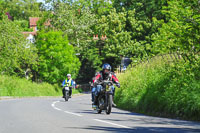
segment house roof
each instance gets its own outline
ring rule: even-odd
[[[30,26],[36,26],[37,24],[38,19],[39,21],[39,17],[30,17],[29,20]]]

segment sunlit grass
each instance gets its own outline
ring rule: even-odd
[[[147,62],[140,64],[133,68],[129,68],[126,72],[118,75],[121,83],[121,88],[116,90],[115,102],[117,103],[118,107],[132,111],[140,112],[149,114],[167,116],[179,117],[183,118],[190,119],[200,120],[200,85],[199,72],[200,68],[199,65],[193,66],[195,68],[191,68],[191,64],[182,60],[175,62],[164,60],[160,57],[156,57],[149,62]]]
[[[46,83],[42,83],[38,84],[31,81],[25,80],[27,79],[22,79],[17,77],[13,77],[2,75],[0,77],[0,96],[14,96],[18,97],[31,96],[61,96],[62,94],[62,87],[56,86],[58,85],[53,85]],[[73,89],[73,94],[80,93],[81,91],[81,89]]]

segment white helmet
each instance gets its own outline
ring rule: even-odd
[[[71,77],[71,74],[67,74],[67,77]]]

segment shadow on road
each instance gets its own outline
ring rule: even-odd
[[[134,117],[130,117],[127,119],[119,119],[121,120],[115,119],[108,119],[106,120],[115,121],[129,121],[139,124],[144,124],[142,125],[151,124],[168,125],[187,126],[195,126],[195,125],[200,128],[199,122],[187,121],[175,119],[166,118],[158,117],[150,116],[146,116],[141,114],[133,113],[126,113],[116,112],[112,112],[113,114],[130,115]]]
[[[82,129],[93,131],[102,131],[106,132],[104,131],[119,133],[123,132],[125,133],[129,132],[134,133],[132,132],[139,133],[156,133],[154,132],[161,133],[190,133],[188,132],[193,133],[199,133],[200,131],[200,129],[196,129],[184,128],[175,128],[159,127],[134,127],[130,129],[125,128],[121,128],[107,127],[95,126],[91,126],[86,128],[68,127],[64,127],[66,128],[70,128],[79,130]]]
[[[127,112],[120,112],[112,111],[111,113],[115,114],[126,115],[134,115],[141,116],[145,116],[145,115],[131,112],[125,111]],[[120,110],[119,108],[118,110]]]
[[[172,131],[176,129],[176,130],[180,130],[182,131],[184,129],[184,131],[188,131],[190,129],[190,131],[192,130],[192,132],[196,132],[196,131],[200,133],[200,126],[198,122],[187,121],[179,120],[164,118],[149,116],[148,117],[144,115],[136,113],[124,112],[112,112],[111,115],[114,114],[118,114],[121,116],[109,117],[110,118],[106,117],[105,116],[105,120],[112,122],[118,122],[122,121],[126,122],[130,123],[129,122],[133,123],[133,125],[139,125],[146,126],[151,125],[151,127],[153,126],[152,130],[156,130],[160,131],[160,129],[168,129],[168,130]],[[79,113],[91,114],[98,115],[107,115],[103,113],[101,114],[97,114],[97,112],[93,110],[83,110]],[[192,129],[183,126],[195,127],[193,128],[198,127],[198,129]],[[131,117],[122,117],[127,115],[130,116],[131,114]],[[166,128],[166,127],[164,126],[173,126],[170,128],[171,127]],[[178,127],[180,128],[176,128],[172,128],[176,126]],[[182,130],[180,127],[184,127]],[[161,128],[158,128],[157,126],[161,127]],[[163,128],[162,127],[165,127],[165,128]]]

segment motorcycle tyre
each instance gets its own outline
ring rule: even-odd
[[[106,113],[108,116],[111,112],[112,108],[112,95],[108,95],[108,101],[106,109]]]
[[[65,99],[64,97],[65,101],[68,101],[69,97],[69,92],[67,91],[65,91]]]

